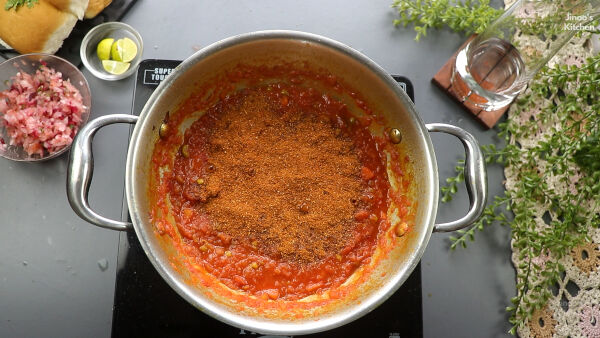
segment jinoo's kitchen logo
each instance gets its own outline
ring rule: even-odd
[[[564,30],[573,31],[594,31],[595,27],[589,23],[593,20],[592,15],[588,14],[576,15],[572,15],[571,13],[567,13],[566,21],[563,27]]]

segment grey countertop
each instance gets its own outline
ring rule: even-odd
[[[42,163],[17,163],[0,158],[0,307],[0,337],[22,337],[39,336],[56,337],[110,337],[118,240],[118,233],[95,227],[79,219],[68,205],[65,190],[67,155]],[[429,82],[431,77],[461,43],[464,38],[448,31],[432,32],[417,44],[412,29],[393,28],[394,14],[390,0],[304,1],[260,0],[186,1],[159,1],[139,0],[123,20],[137,29],[145,40],[143,58],[185,59],[201,47],[229,36],[250,31],[270,29],[288,29],[306,31],[336,39],[364,53],[391,73],[408,76],[415,86],[416,106],[425,122],[444,122],[457,125],[471,132],[484,144],[499,142],[493,131],[486,131]],[[515,275],[510,260],[510,229],[494,226],[477,235],[478,239],[466,249],[449,252],[448,234],[434,234],[422,259],[424,337],[504,337],[510,327],[504,309],[515,290]],[[95,138],[94,149],[96,168],[90,194],[91,205],[102,214],[114,218],[120,218],[128,127],[116,125],[102,129]],[[130,112],[134,78],[113,82],[105,82],[84,71],[93,93],[92,118],[106,114]],[[455,162],[463,156],[462,145],[450,136],[433,135],[441,181],[453,173]],[[438,221],[454,220],[467,211],[467,195],[463,187],[452,203],[440,205]],[[502,167],[489,167],[489,198],[502,191]]]

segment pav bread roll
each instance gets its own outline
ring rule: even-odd
[[[52,5],[50,1],[40,0],[31,7],[25,6],[21,6],[17,9],[5,10],[4,6],[8,0],[0,0],[0,38],[6,44],[21,53],[31,53],[35,52],[50,53],[54,53],[61,47],[63,40],[67,38],[75,25],[78,19],[76,15],[70,11],[70,5],[66,4],[66,1],[56,0],[51,1],[61,2],[61,7],[65,7],[67,10],[63,11]],[[87,0],[70,1],[73,2],[83,2],[87,7]]]
[[[89,0],[89,3],[85,12],[85,18],[88,19],[92,18],[96,16],[113,1],[111,0]]]
[[[79,20],[83,19],[85,11],[89,6],[88,0],[45,0],[54,6],[54,7],[63,12],[69,12],[75,15]]]
[[[40,0],[31,7],[24,5],[16,9],[4,10],[7,0],[0,0],[0,44],[13,48],[20,53],[32,53],[37,52],[54,54],[62,46],[63,40],[69,36],[78,19],[94,17],[110,4],[112,0]]]

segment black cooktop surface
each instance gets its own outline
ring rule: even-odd
[[[169,287],[148,260],[134,232],[130,231],[120,233],[112,332],[112,337],[242,337],[246,336],[261,337],[265,336],[225,324],[203,313],[188,303]],[[376,309],[363,317],[339,328],[305,337],[422,337],[422,297],[420,264],[397,292]],[[133,103],[132,114],[138,115],[155,88],[181,61],[167,60],[145,60],[140,63],[137,74]],[[414,102],[414,94],[412,84],[407,78],[400,76],[393,76],[400,83]],[[128,218],[126,204],[124,203],[124,218]]]

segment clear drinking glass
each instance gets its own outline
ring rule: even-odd
[[[593,31],[595,21],[599,16],[600,0],[518,0],[510,7],[482,33],[477,36],[458,53],[452,73],[451,89],[463,102],[468,107],[477,108],[489,111],[496,110],[506,106],[522,91],[526,88],[527,84],[540,69],[579,31]]]

